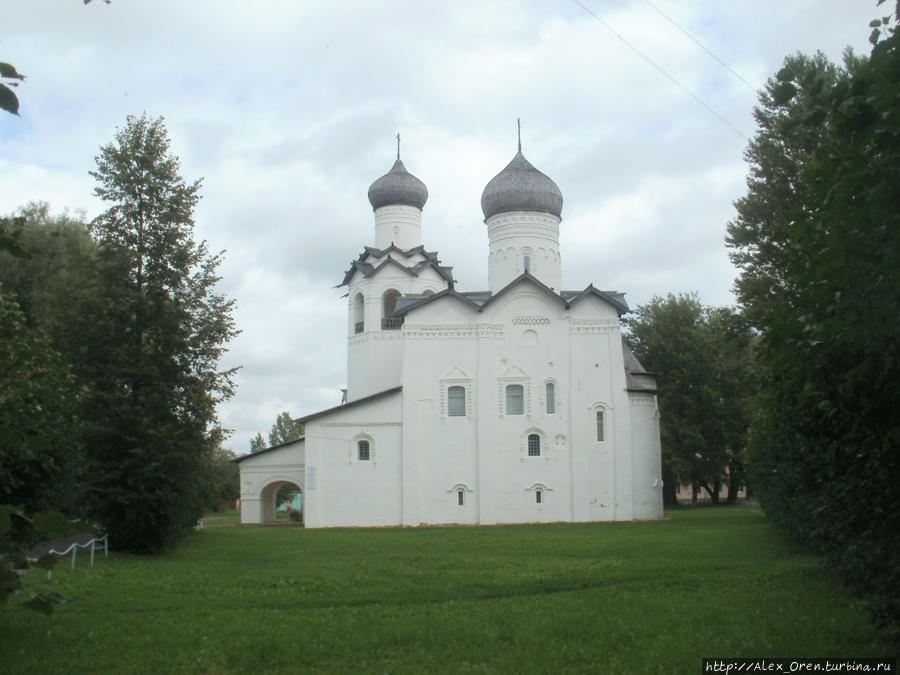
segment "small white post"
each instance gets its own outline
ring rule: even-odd
[[[76,545],[72,550],[72,554],[71,569],[75,569],[77,552],[78,548]]]
[[[90,543],[91,545],[90,562],[90,566],[93,567],[94,566],[95,548],[96,539],[92,538]]]

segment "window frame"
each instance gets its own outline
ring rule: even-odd
[[[606,428],[605,430],[606,419],[605,410],[601,408],[595,409],[595,431],[596,441],[602,443],[606,441]]]
[[[544,381],[544,411],[546,415],[557,415],[557,383],[554,379],[549,379]]]
[[[365,463],[374,466],[377,462],[378,447],[375,437],[370,433],[368,429],[364,429],[356,433],[349,439],[347,451],[348,455],[347,459],[349,464]],[[360,455],[360,444],[364,442],[368,445],[368,459],[362,459]]]
[[[466,387],[461,384],[452,384],[447,386],[447,417],[467,417],[467,396]],[[461,399],[461,408],[459,404]],[[454,397],[454,391],[456,394]]]
[[[356,443],[357,449],[357,461],[371,461],[371,442],[367,439],[358,439]],[[365,448],[365,456],[363,456],[363,448]]]
[[[527,457],[542,457],[541,448],[541,437],[539,433],[532,432],[527,435],[526,446],[527,444]]]
[[[468,373],[458,366],[454,366],[441,378],[439,395],[440,403],[440,415],[442,420],[470,420],[473,415],[473,389],[472,380]],[[457,386],[462,387],[464,391],[464,415],[450,415],[449,390]]]
[[[504,414],[507,416],[514,416],[525,415],[525,388],[524,384],[518,383],[507,383],[504,388]],[[511,390],[515,389],[516,387],[519,391],[517,412],[511,412],[511,408],[510,404],[511,400]]]

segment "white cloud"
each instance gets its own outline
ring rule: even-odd
[[[474,1],[439,3],[363,0],[334,3],[249,3],[244,0],[216,0],[92,3],[52,0],[41,3],[14,3],[4,11],[2,57],[30,77],[19,90],[23,118],[0,117],[0,201],[7,212],[30,200],[49,200],[54,210],[83,208],[93,217],[102,207],[91,194],[93,158],[130,114],[164,115],[186,180],[203,177],[203,199],[196,213],[198,235],[226,253],[222,288],[236,300],[241,335],[235,340],[225,365],[240,365],[238,396],[220,407],[222,422],[235,431],[231,447],[244,452],[256,431],[266,433],[282,409],[299,415],[337,404],[345,378],[346,301],[335,287],[351,260],[373,239],[373,221],[365,191],[393,163],[394,134],[401,132],[403,161],[430,189],[423,221],[423,243],[454,268],[463,291],[486,287],[487,239],[480,209],[481,190],[515,152],[515,117],[522,117],[525,155],[559,184],[565,199],[562,229],[563,281],[567,287],[597,286],[627,292],[632,307],[657,294],[697,290],[705,303],[727,304],[734,274],[723,245],[724,229],[744,188],[743,138],[708,112],[574,2]],[[791,52],[821,49],[834,60],[850,42],[865,53],[868,20],[878,13],[875,4],[795,0],[779,3],[654,0],[659,7],[758,88]],[[618,33],[746,135],[752,136],[755,95],[646,2],[582,0]]]

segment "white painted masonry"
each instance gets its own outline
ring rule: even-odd
[[[509,166],[489,183],[482,198],[489,241],[489,292],[460,293],[455,290],[451,270],[421,244],[421,217],[428,190],[399,162],[368,191],[375,213],[375,247],[366,247],[344,276],[348,302],[348,372],[346,404],[298,419],[305,424],[305,439],[241,458],[242,523],[274,520],[274,495],[281,483],[292,482],[302,490],[305,527],[601,521],[661,518],[662,510],[659,425],[655,378],[644,370],[622,341],[619,318],[627,309],[622,294],[589,288],[579,292],[561,291],[559,233],[562,198],[556,185],[527,162],[519,152]]]

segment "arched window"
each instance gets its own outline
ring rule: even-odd
[[[535,503],[538,504],[542,504],[542,500],[543,492],[541,489],[536,489],[535,492]]]
[[[395,312],[397,300],[400,296],[400,292],[394,289],[388,289],[383,295],[383,313],[385,317]]]
[[[464,506],[465,500],[465,494],[464,489],[460,488],[457,491],[458,506]]]
[[[448,389],[448,416],[465,416],[466,412],[465,387],[461,386],[450,386]]]
[[[531,260],[529,255],[525,255],[523,259],[523,267],[525,272],[531,272]]]
[[[527,439],[528,453],[528,457],[539,457],[541,454],[541,437],[537,434],[530,434]]]
[[[370,446],[369,441],[365,440],[358,440],[357,445],[358,461],[368,461],[370,458]]]
[[[601,442],[605,440],[604,419],[604,410],[597,410],[596,415],[596,437],[597,441]]]
[[[524,389],[522,385],[518,384],[511,384],[506,386],[506,415],[524,415]]]
[[[394,313],[396,309],[397,301],[401,295],[400,292],[394,289],[389,289],[382,295],[382,329],[399,329],[403,321],[402,317],[391,317],[390,315]]]
[[[555,414],[555,384],[552,382],[547,382],[545,385],[546,411],[547,414]]]
[[[351,309],[351,319],[353,326],[353,330],[354,334],[358,334],[364,331],[364,299],[362,293],[357,293],[353,299]]]

